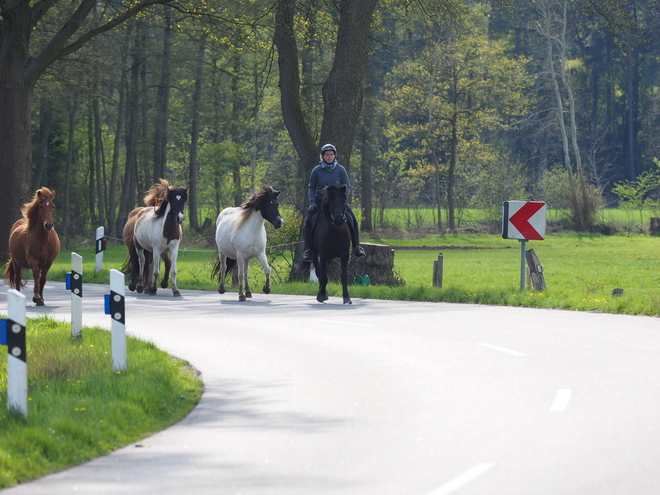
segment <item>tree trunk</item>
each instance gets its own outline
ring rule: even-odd
[[[234,67],[231,87],[232,95],[232,114],[231,137],[232,142],[236,147],[240,139],[238,130],[240,115],[240,102],[239,79],[239,75],[241,68],[241,64],[240,54],[237,50],[234,54]],[[240,206],[244,200],[243,195],[241,179],[241,160],[237,155],[234,161],[232,170],[234,195],[234,206]]]
[[[188,181],[189,191],[189,209],[190,225],[195,231],[199,231],[199,223],[197,206],[198,200],[198,148],[200,129],[200,104],[202,92],[203,75],[204,55],[206,44],[205,36],[202,36],[198,50],[198,57],[197,64],[195,68],[195,80],[191,104],[192,121],[191,122],[191,144],[189,162],[189,177]]]
[[[48,186],[48,148],[52,123],[52,109],[49,102],[45,99],[41,101],[40,116],[40,127],[39,131],[40,137],[38,156],[37,158],[33,175],[32,190],[36,190],[43,186]]]
[[[121,143],[124,131],[126,106],[127,78],[127,55],[130,37],[128,32],[123,37],[121,57],[119,92],[119,98],[117,108],[117,123],[114,140],[111,176],[110,183],[108,209],[107,217],[108,231],[117,237],[121,237],[122,231],[118,226],[117,203],[116,197],[119,177],[119,163],[121,147]]]
[[[58,229],[59,235],[64,237],[64,246],[68,248],[70,235],[69,233],[71,193],[71,179],[75,158],[75,131],[76,119],[78,108],[78,99],[77,95],[73,95],[72,99],[68,105],[68,132],[67,157],[65,171],[65,186],[63,212],[63,229]]]
[[[452,231],[456,230],[455,211],[456,207],[455,202],[455,185],[456,179],[455,175],[457,147],[458,141],[457,129],[458,121],[457,123],[458,115],[454,114],[451,120],[450,154],[449,165],[447,173],[447,197],[448,219],[448,228]]]
[[[163,48],[160,81],[158,88],[156,100],[156,113],[154,147],[153,182],[157,183],[160,178],[166,178],[166,170],[169,109],[170,82],[171,76],[171,44],[172,22],[168,8],[165,14],[165,25],[163,37]]]
[[[103,147],[98,96],[95,94],[93,101],[93,121],[94,125],[95,153],[94,157],[97,195],[98,209],[98,221],[99,225],[105,221],[106,215],[105,205],[106,201],[105,199],[106,195],[105,186],[106,182],[105,171],[105,163]]]
[[[20,207],[30,198],[29,186],[31,174],[31,110],[32,88],[18,75],[11,72],[10,64],[5,64],[4,70],[0,74],[0,138],[0,174],[3,184],[3,191],[0,195],[0,249],[1,257],[8,259],[8,247],[9,235],[12,224],[22,216]]]
[[[369,82],[365,88],[363,117],[362,124],[362,138],[360,172],[362,217],[361,230],[370,232],[373,228],[372,219],[372,162],[374,153],[372,146],[374,131],[374,106],[373,85]],[[366,81],[371,81],[373,77],[373,70],[372,64],[367,63],[367,68],[368,76]]]

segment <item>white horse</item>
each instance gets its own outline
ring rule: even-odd
[[[280,193],[269,186],[263,186],[261,190],[255,193],[239,207],[230,207],[221,211],[216,222],[216,242],[219,253],[219,259],[212,272],[213,276],[218,275],[219,282],[218,293],[225,294],[225,274],[237,263],[239,291],[239,301],[244,301],[252,296],[248,280],[250,259],[256,258],[263,267],[266,279],[263,289],[264,293],[270,293],[270,279],[271,269],[268,264],[265,251],[266,245],[266,234],[264,220],[268,221],[277,229],[283,226],[284,222],[279,213],[279,207],[277,199]],[[245,293],[242,291],[245,284]]]
[[[139,261],[140,273],[136,289],[139,294],[145,290],[144,281],[145,268],[147,271],[147,284],[146,291],[152,295],[156,294],[158,278],[160,274],[160,258],[162,253],[171,252],[171,266],[172,290],[175,297],[181,296],[176,284],[177,270],[176,263],[180,240],[182,236],[181,225],[185,219],[183,211],[188,197],[188,188],[169,187],[166,200],[156,207],[145,207],[137,215],[134,234],[135,246]],[[145,267],[145,251],[150,251],[152,255],[149,267]]]

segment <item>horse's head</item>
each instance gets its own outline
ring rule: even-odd
[[[171,187],[168,189],[167,200],[170,206],[170,214],[174,216],[178,225],[180,225],[185,221],[184,210],[185,204],[188,199],[188,194],[189,188],[175,187]]]
[[[262,217],[273,225],[275,229],[278,229],[284,225],[284,221],[279,212],[279,206],[278,199],[280,192],[269,186],[263,186],[261,190],[257,195],[259,198],[257,201],[255,208],[261,213]]]
[[[325,191],[322,203],[322,210],[331,220],[334,227],[339,229],[343,227],[346,222],[345,212],[347,204],[347,194],[346,196],[347,185],[330,184],[325,187]]]
[[[53,218],[55,206],[54,202],[55,194],[55,190],[51,191],[47,188],[43,187],[36,192],[36,203],[38,206],[38,216],[39,220],[43,225],[45,231],[50,231],[54,226]]]

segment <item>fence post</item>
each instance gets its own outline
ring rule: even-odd
[[[8,347],[7,378],[7,397],[8,409],[18,411],[27,419],[28,388],[27,373],[26,326],[25,295],[11,288],[7,293],[8,307],[8,318],[2,320],[2,326],[0,342]]]
[[[433,286],[440,288],[442,288],[443,278],[443,254],[439,252],[438,256],[438,260],[434,260],[433,269]]]
[[[95,246],[96,246],[95,253],[96,251],[95,261],[95,271],[98,272],[102,271],[103,267],[103,252],[106,248],[106,242],[104,230],[104,226],[101,226],[96,229]]]
[[[110,269],[110,295],[106,297],[106,314],[110,314],[112,319],[111,328],[111,340],[113,367],[113,372],[121,372],[126,370],[127,366],[125,325],[125,297],[124,274],[116,269]]]
[[[70,279],[71,301],[71,334],[72,338],[76,338],[82,336],[82,308],[83,286],[82,280],[83,274],[83,257],[72,251],[71,256],[71,275]]]

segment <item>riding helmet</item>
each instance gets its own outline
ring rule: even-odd
[[[325,144],[321,149],[321,154],[322,156],[325,151],[333,151],[336,155],[337,153],[337,151],[334,145],[330,144]]]

